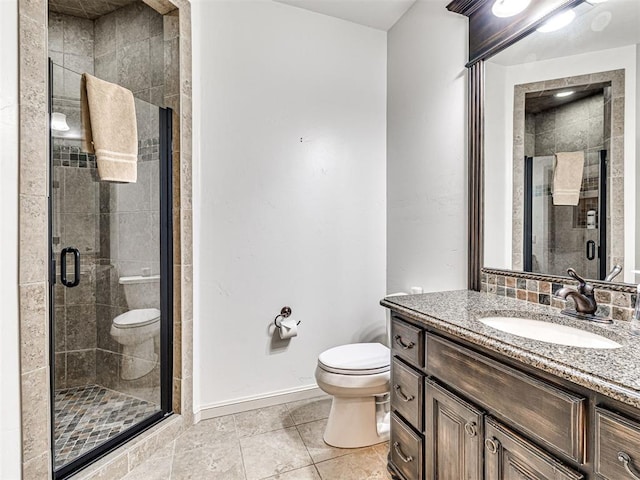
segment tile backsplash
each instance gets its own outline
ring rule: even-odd
[[[554,276],[553,281],[548,277],[539,276],[525,273],[496,270],[482,269],[481,291],[518,299],[538,304],[549,305],[558,309],[573,308],[573,303],[572,299],[562,300],[554,295],[560,288],[567,287],[576,288],[577,282]],[[596,300],[598,304],[597,314],[615,320],[629,321],[632,317],[636,301],[635,287],[630,285],[610,284],[610,285],[599,282],[594,282]]]

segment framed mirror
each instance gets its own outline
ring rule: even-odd
[[[478,290],[480,268],[528,272],[560,281],[570,266],[591,280],[637,283],[636,269],[640,269],[640,209],[636,193],[640,176],[640,66],[640,3],[636,0],[591,1],[559,2],[541,15],[526,11],[512,20],[493,20],[487,16],[493,2],[482,2],[483,16],[477,10],[470,13],[471,62],[470,115],[471,150],[470,194],[478,205],[470,207],[470,227],[476,222],[477,238],[472,227],[469,287]],[[480,15],[497,46],[483,55],[474,57],[474,15]],[[552,32],[535,30],[560,11],[575,17],[571,23]],[[515,35],[512,26],[526,25]],[[473,69],[479,72],[474,84]]]

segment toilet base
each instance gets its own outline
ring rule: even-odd
[[[152,337],[136,345],[123,345],[120,377],[124,380],[134,380],[140,378],[149,373],[153,370],[157,363],[158,359],[154,346],[154,338]]]
[[[354,448],[365,447],[387,441],[389,437],[389,425],[388,413],[379,419],[376,413],[376,397],[372,396],[362,397],[340,397],[334,396],[328,421],[324,435],[324,441],[331,446],[341,448]]]

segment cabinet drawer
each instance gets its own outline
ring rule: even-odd
[[[403,321],[396,317],[392,318],[392,355],[396,355],[404,359],[409,363],[421,369],[424,365],[424,346],[423,331],[420,329]]]
[[[414,432],[396,415],[392,413],[391,417],[390,448],[390,458],[393,464],[400,473],[408,480],[423,480],[423,442],[422,438]]]
[[[443,339],[429,335],[427,339],[427,371],[465,396],[474,403],[478,404],[541,443],[561,452],[577,462],[585,463],[586,399],[565,391],[522,372],[492,360],[463,347]]]
[[[392,365],[391,405],[392,410],[397,412],[416,429],[422,432],[423,426],[423,376],[404,364],[396,358],[393,358]]]
[[[485,480],[523,479],[576,480],[585,479],[582,474],[566,466],[524,438],[492,419],[487,418],[485,425]]]
[[[595,453],[595,469],[597,474],[608,480],[633,480],[640,479],[640,423],[632,421],[619,415],[597,407],[595,417],[595,440],[596,444]]]

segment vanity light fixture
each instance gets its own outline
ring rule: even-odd
[[[551,18],[536,30],[539,32],[546,33],[557,31],[568,25],[575,19],[576,15],[575,10],[568,10],[559,13]]]
[[[564,91],[555,94],[555,97],[561,98],[570,96],[574,94],[576,92],[574,91]]]
[[[510,17],[516,15],[526,9],[530,3],[531,0],[496,0],[492,7],[492,12],[496,17],[505,18]]]
[[[58,112],[53,112],[51,115],[51,129],[57,131],[68,131],[71,129],[67,123],[66,119],[66,115]]]

